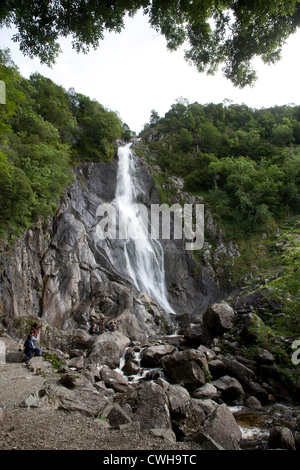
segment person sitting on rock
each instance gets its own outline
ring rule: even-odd
[[[110,332],[114,332],[115,331],[117,327],[114,321],[111,321],[109,325],[108,329]]]
[[[35,321],[31,327],[30,332],[30,334],[37,338],[38,338],[38,332],[39,334],[38,330],[42,327],[42,325],[38,325]]]
[[[27,364],[31,358],[33,353],[36,356],[41,356],[41,350],[40,348],[36,348],[33,341],[32,340],[32,336],[33,335],[29,334],[24,344],[24,352],[26,357],[25,362]]]
[[[99,329],[95,323],[93,323],[90,327],[89,332],[91,335],[98,334],[99,334]]]

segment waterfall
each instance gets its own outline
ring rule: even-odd
[[[159,241],[150,237],[147,224],[143,223],[142,219],[137,212],[137,200],[143,191],[138,181],[135,176],[135,163],[131,148],[131,144],[127,144],[118,148],[118,159],[119,157],[115,201],[119,214],[119,218],[129,229],[124,240],[124,252],[126,263],[126,269],[135,286],[138,291],[144,292],[159,303],[167,312],[174,312],[168,301],[165,284],[164,255],[163,247]]]

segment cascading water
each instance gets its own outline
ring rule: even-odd
[[[164,260],[164,254],[162,246],[159,241],[150,237],[148,231],[148,227],[143,223],[141,218],[137,213],[137,202],[138,196],[142,194],[142,189],[134,175],[135,171],[135,164],[131,149],[131,144],[119,147],[118,152],[119,161],[115,202],[119,212],[119,218],[126,227],[126,237],[124,240],[124,251],[126,263],[126,269],[137,290],[144,292],[159,303],[163,309],[169,312],[174,312],[168,301],[165,283]]]

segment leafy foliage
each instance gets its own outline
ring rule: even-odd
[[[155,121],[145,126],[141,136],[155,156],[155,161],[165,173],[185,178],[185,190],[205,196],[206,201],[211,204],[215,215],[231,235],[238,233],[246,235],[258,229],[263,228],[275,218],[299,211],[300,207],[299,185],[300,181],[300,148],[297,142],[297,135],[300,118],[300,106],[280,106],[268,109],[254,110],[244,105],[207,104],[201,105],[197,103],[190,104],[185,100],[179,99],[162,118],[155,116]]]
[[[96,48],[104,37],[105,31],[120,32],[124,26],[125,15],[134,16],[139,9],[148,16],[151,27],[166,38],[168,50],[174,50],[186,43],[190,44],[186,53],[186,59],[195,65],[200,72],[206,71],[212,75],[223,63],[223,73],[236,85],[242,87],[255,81],[256,74],[251,65],[251,60],[258,55],[267,63],[273,63],[279,60],[282,46],[287,38],[300,26],[300,0],[268,0],[263,2],[258,0],[207,0],[198,1],[150,0],[119,0],[112,2],[81,1],[75,0],[67,2],[63,0],[52,2],[13,0],[1,1],[0,12],[0,26],[14,24],[17,30],[13,40],[19,42],[21,51],[30,57],[38,56],[42,63],[52,64],[60,53],[59,37],[72,36],[73,46],[77,51],[89,52],[90,47]]]
[[[43,219],[55,212],[58,201],[66,187],[72,181],[72,166],[81,160],[109,161],[113,158],[115,149],[114,143],[116,139],[131,135],[130,129],[125,128],[115,113],[106,109],[98,103],[72,90],[67,91],[50,80],[38,74],[32,74],[28,80],[24,79],[10,59],[8,51],[0,51],[0,75],[6,84],[7,94],[6,105],[0,106],[0,239],[11,241],[39,218]]]

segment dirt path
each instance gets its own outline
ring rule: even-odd
[[[196,444],[183,443],[173,442],[165,438],[157,437],[151,432],[140,432],[137,426],[133,424],[118,430],[110,427],[106,421],[95,419],[78,412],[68,412],[52,407],[41,409],[24,405],[24,401],[30,396],[43,389],[45,382],[58,380],[58,374],[54,372],[44,376],[35,374],[21,363],[7,363],[0,366],[0,450],[127,450],[185,450],[200,449]],[[13,348],[17,346],[9,344]]]

